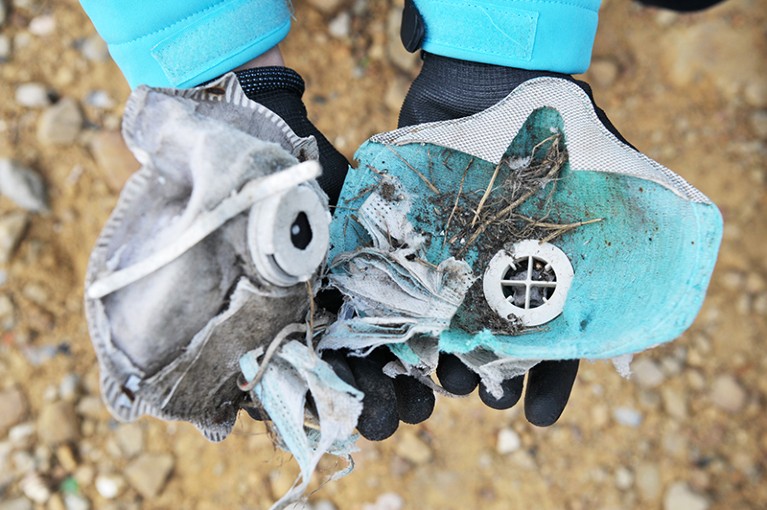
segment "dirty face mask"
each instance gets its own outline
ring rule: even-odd
[[[622,142],[602,124],[587,93],[570,81],[545,76],[524,82],[498,104],[470,117],[413,126],[374,136],[356,153],[357,168],[349,172],[330,233],[335,245],[330,252],[331,282],[347,297],[346,318],[334,324],[320,346],[363,350],[387,343],[404,365],[391,370],[429,372],[436,364],[436,351],[453,353],[477,373],[493,395],[500,396],[500,382],[523,372],[536,360],[624,358],[677,337],[691,324],[700,307],[715,262],[722,231],[720,212],[705,196],[674,173]]]
[[[231,430],[245,393],[238,388],[239,357],[270,342],[286,325],[305,322],[310,300],[310,289],[324,262],[328,246],[328,200],[315,181],[320,172],[314,138],[298,138],[281,119],[268,110],[246,99],[233,75],[206,87],[188,90],[138,88],[128,102],[123,128],[127,143],[142,164],[142,169],[130,179],[91,256],[86,281],[86,309],[91,336],[99,359],[103,394],[112,413],[123,420],[132,420],[143,414],[192,422],[211,440],[222,440]]]

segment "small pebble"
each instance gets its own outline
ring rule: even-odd
[[[26,416],[28,409],[26,398],[23,393],[17,388],[12,388],[0,392],[0,435],[4,434],[9,428],[20,423]]]
[[[109,94],[109,93],[103,90],[93,90],[86,95],[85,102],[86,104],[95,108],[108,110],[114,108],[116,104],[115,102]]]
[[[10,262],[27,228],[29,221],[26,213],[22,211],[15,211],[0,217],[0,264],[6,264]],[[4,319],[9,319],[13,322],[12,312],[10,315],[3,315]],[[8,322],[3,320],[4,328],[9,329],[5,326]]]
[[[114,499],[121,493],[124,487],[125,483],[123,479],[120,476],[112,474],[101,474],[96,477],[95,484],[96,488],[100,495],[106,499]]]
[[[687,415],[687,402],[684,394],[681,392],[669,387],[664,387],[661,391],[662,400],[664,409],[670,416],[682,420],[686,419]]]
[[[617,469],[615,473],[615,477],[616,487],[621,490],[627,490],[631,488],[633,484],[634,480],[634,474],[627,468],[622,466]]]
[[[343,11],[336,16],[328,25],[328,32],[334,37],[340,39],[346,39],[349,37],[351,26],[351,17],[349,13],[345,11]]]
[[[637,465],[635,472],[635,483],[641,499],[647,502],[654,502],[660,497],[661,491],[661,478],[659,469],[656,465],[644,462]]]
[[[11,41],[9,37],[3,34],[0,34],[0,63],[8,62],[11,58]]]
[[[330,14],[334,12],[343,4],[344,0],[308,0],[309,4],[311,5],[323,13]]]
[[[114,433],[114,437],[117,444],[124,457],[129,459],[135,457],[143,451],[144,447],[144,434],[143,429],[140,423],[130,423],[126,424],[122,424],[115,429]]]
[[[588,71],[588,75],[593,81],[597,85],[604,88],[608,88],[614,84],[619,74],[620,70],[618,64],[611,59],[601,58],[593,61]]]
[[[40,142],[45,145],[70,145],[76,141],[81,131],[83,123],[83,117],[77,102],[71,98],[63,98],[54,105],[46,109],[41,115],[38,121],[37,130],[37,137]]]
[[[30,21],[28,28],[29,32],[37,36],[48,36],[55,32],[56,28],[56,19],[51,15],[47,14],[45,15],[37,16]]]
[[[337,510],[337,509],[336,505],[332,502],[328,500],[322,500],[315,502],[313,505],[313,510]]]
[[[402,510],[404,507],[404,499],[399,495],[392,492],[382,494],[378,497],[375,503],[362,505],[362,510]]]
[[[93,396],[86,396],[81,398],[77,405],[77,413],[87,418],[97,419],[106,418],[106,409],[101,399],[101,398]]]
[[[72,404],[68,402],[59,401],[50,403],[43,407],[38,419],[38,433],[44,444],[51,445],[57,445],[61,443],[78,439],[80,434],[78,419]]]
[[[22,106],[29,108],[42,108],[47,107],[50,103],[50,98],[47,89],[44,84],[32,82],[21,84],[16,88],[15,97],[17,103]]]
[[[70,373],[63,378],[59,386],[59,394],[62,399],[66,401],[73,402],[76,400],[79,395],[80,389],[80,379],[76,374]]]
[[[432,458],[433,454],[431,448],[411,430],[405,430],[398,437],[398,441],[395,447],[395,451],[400,457],[417,465],[428,463]]]
[[[66,510],[90,510],[90,501],[83,496],[79,494],[71,493],[64,493],[64,502]]]
[[[664,373],[663,372],[655,361],[645,357],[642,357],[633,362],[631,369],[632,369],[632,374],[631,379],[637,383],[640,387],[647,388],[654,388],[662,384],[665,379]]]
[[[169,454],[145,453],[140,456],[128,464],[124,472],[130,485],[143,497],[147,499],[151,499],[161,493],[173,469],[175,462],[174,458]]]
[[[70,473],[74,472],[77,468],[78,464],[73,448],[69,445],[65,444],[58,447],[56,451],[56,457],[59,464],[66,472]]]
[[[39,474],[35,473],[29,473],[20,481],[19,486],[25,496],[34,502],[40,504],[45,504],[51,496],[51,491]]]
[[[120,133],[116,131],[102,131],[94,134],[91,139],[89,147],[102,175],[110,189],[114,191],[120,191],[130,176],[141,167],[126,145]]]
[[[22,211],[15,211],[0,217],[0,264],[6,264],[10,261],[26,230],[28,223],[28,214]]]
[[[7,331],[12,329],[15,324],[15,307],[10,297],[5,294],[0,294],[0,328]],[[2,232],[2,220],[0,217],[0,246],[2,246],[5,235]],[[0,263],[5,263],[7,259],[3,262],[2,255],[3,250],[0,247]],[[19,243],[17,239],[15,243]]]
[[[0,501],[0,510],[33,510],[33,506],[32,502],[25,498],[21,497],[4,501]]]
[[[723,375],[716,378],[712,386],[710,398],[717,407],[726,411],[735,413],[740,411],[744,406],[746,399],[746,393],[736,380],[731,375]]]
[[[87,60],[95,62],[102,62],[107,61],[110,57],[107,45],[102,38],[96,35],[93,35],[83,40],[80,45],[80,51]]]
[[[685,482],[676,482],[669,487],[665,494],[663,504],[664,510],[707,510],[710,504],[708,500],[703,496],[692,491]]]
[[[31,212],[38,212],[47,211],[46,189],[42,177],[36,172],[12,160],[6,159],[0,159],[0,194],[8,198],[24,209]]]
[[[638,427],[642,422],[643,418],[641,413],[635,409],[624,407],[618,407],[613,410],[613,417],[619,424],[631,427]]]
[[[29,449],[32,445],[32,440],[34,439],[36,432],[36,425],[32,422],[25,422],[17,425],[11,428],[8,433],[8,439],[13,446],[18,449]]]
[[[515,452],[521,447],[521,440],[518,434],[512,428],[505,428],[500,430],[498,434],[496,449],[498,453],[503,455]]]

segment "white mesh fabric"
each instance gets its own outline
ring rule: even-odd
[[[372,137],[370,141],[384,144],[401,145],[412,143],[428,143],[461,151],[493,163],[497,164],[515,135],[532,112],[541,107],[554,108],[562,114],[571,167],[574,171],[586,170],[631,176],[658,183],[685,199],[695,202],[710,203],[708,198],[678,175],[620,141],[599,120],[590,99],[582,89],[572,82],[558,78],[545,77],[527,81],[515,89],[504,99],[487,110],[465,118],[407,127]]]

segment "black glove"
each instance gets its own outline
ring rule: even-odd
[[[352,357],[341,351],[325,351],[322,356],[345,382],[359,389],[364,393],[363,410],[358,422],[358,430],[368,440],[382,440],[392,435],[396,430],[400,420],[409,423],[418,423],[427,419],[433,411],[435,399],[432,390],[411,377],[400,376],[393,380],[383,373],[383,367],[396,358],[385,348],[380,348],[366,358]],[[329,197],[331,206],[336,203],[348,169],[348,162],[317,129],[308,118],[305,106],[301,100],[304,90],[304,82],[295,71],[282,67],[261,67],[236,72],[241,86],[250,99],[265,106],[281,117],[298,136],[312,135],[317,139],[323,173],[318,181]],[[320,306],[334,313],[339,310],[342,300],[339,292],[330,290],[320,293],[317,301]],[[253,419],[260,420],[268,419],[260,409],[246,406],[246,410]]]
[[[542,76],[554,76],[571,80],[581,86],[591,97],[591,91],[587,84],[560,74],[525,70],[457,60],[430,54],[424,52],[422,70],[412,85],[401,109],[398,127],[465,117],[487,109],[505,97],[523,81]],[[525,413],[528,421],[537,426],[549,426],[557,421],[567,404],[577,373],[579,360],[543,361],[529,371],[525,401]],[[436,374],[443,387],[454,394],[463,395],[471,393],[479,383],[478,375],[465,366],[456,356],[442,353]],[[516,404],[521,396],[524,376],[519,376],[503,382],[504,395],[499,399],[495,399],[482,384],[479,391],[480,399],[491,408],[506,409]],[[601,110],[596,109],[600,119],[616,136],[625,141],[609,121]]]

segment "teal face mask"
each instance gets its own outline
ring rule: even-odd
[[[634,353],[678,337],[693,321],[701,305],[714,266],[723,228],[719,210],[702,194],[677,175],[617,139],[600,123],[590,99],[577,85],[557,78],[540,78],[524,83],[497,105],[472,117],[405,128],[373,137],[355,154],[360,164],[350,171],[331,228],[332,246],[329,259],[333,281],[348,298],[348,320],[333,327],[323,343],[329,347],[348,346],[363,349],[388,342],[406,364],[423,364],[423,336],[437,337],[439,350],[464,355],[480,350],[499,358],[534,359],[609,358]],[[414,306],[430,299],[440,307]]]

